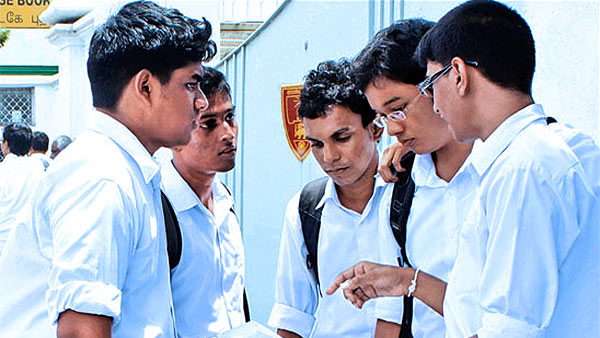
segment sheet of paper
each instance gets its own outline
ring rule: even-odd
[[[264,338],[281,337],[274,332],[258,323],[253,321],[251,321],[233,329],[222,333],[215,336],[218,338]]]

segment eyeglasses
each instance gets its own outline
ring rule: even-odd
[[[431,98],[433,97],[433,87],[434,83],[438,80],[444,75],[452,68],[452,64],[450,63],[435,73],[428,77],[422,82],[417,85],[418,88],[421,94],[426,97]],[[475,67],[478,67],[478,61],[465,61],[465,64]]]
[[[375,125],[383,129],[387,123],[387,119],[389,119],[396,122],[403,121],[407,118],[407,114],[410,109],[414,106],[420,97],[422,97],[421,93],[420,93],[412,99],[404,108],[394,111],[391,113],[386,115],[386,114],[379,112],[377,116],[374,121]]]

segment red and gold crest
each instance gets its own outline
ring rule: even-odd
[[[281,86],[281,99],[284,129],[289,146],[296,157],[299,161],[303,161],[307,157],[310,152],[310,145],[306,138],[304,127],[301,120],[297,115],[298,107],[300,100],[300,92],[303,85],[293,85],[289,86]]]

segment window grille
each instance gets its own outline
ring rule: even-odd
[[[0,88],[0,125],[6,125],[12,123],[24,123],[29,125],[33,125],[33,88]]]

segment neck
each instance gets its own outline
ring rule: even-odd
[[[203,205],[213,214],[212,193],[212,184],[216,173],[207,173],[190,170],[179,161],[178,162],[178,157],[173,157],[173,164],[175,168],[190,187],[198,197]]]
[[[114,112],[106,110],[99,108],[95,108],[100,112],[105,114],[116,120],[126,127],[140,142],[144,148],[148,151],[151,156],[161,146],[154,144],[148,136],[152,134],[142,131],[143,127],[135,127],[141,124],[140,123],[135,117],[129,114],[121,113],[119,108],[120,102],[118,106]]]
[[[471,151],[473,145],[471,142],[467,143],[460,143],[452,139],[448,144],[431,154],[436,170],[436,175],[448,183],[451,180],[462,165]]]
[[[481,127],[479,131],[479,138],[484,141],[496,130],[498,126],[511,116],[522,109],[534,103],[533,99],[530,95],[502,88],[494,87],[489,90],[482,93],[484,99],[479,100],[480,104],[477,109],[481,118]]]
[[[375,183],[375,179],[374,177],[377,171],[378,159],[377,152],[376,152],[369,166],[362,176],[358,180],[351,184],[341,186],[336,184],[336,191],[341,204],[345,207],[358,213],[362,213],[373,193]]]

